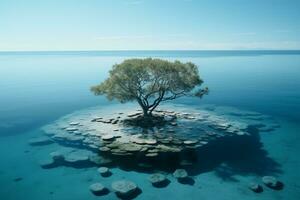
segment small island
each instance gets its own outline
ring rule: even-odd
[[[78,168],[99,167],[98,171],[102,177],[108,177],[112,175],[108,167],[118,167],[128,170],[141,171],[150,173],[157,172],[150,176],[149,180],[154,187],[165,187],[170,183],[164,174],[173,174],[177,181],[184,184],[193,184],[193,179],[189,178],[204,171],[217,160],[226,157],[232,157],[236,151],[240,151],[260,145],[259,132],[269,132],[280,126],[270,117],[256,112],[239,110],[231,107],[217,107],[213,105],[203,105],[191,106],[169,102],[181,97],[194,97],[199,99],[208,94],[208,88],[202,88],[203,81],[200,77],[197,66],[192,63],[182,63],[178,61],[173,62],[148,58],[146,59],[130,59],[113,66],[109,78],[100,84],[92,87],[91,91],[98,95],[106,95],[109,100],[118,100],[122,104],[114,104],[105,107],[101,106],[78,111],[63,117],[50,124],[43,127],[45,137],[34,138],[28,142],[34,146],[48,145],[55,142],[63,147],[72,147],[72,149],[58,149],[50,154],[48,158],[40,162],[41,167],[47,169],[62,166]],[[138,194],[138,187],[131,182],[122,181],[112,184],[118,197],[128,193]],[[102,184],[96,183],[89,188],[94,195],[105,195],[108,191]],[[260,192],[260,187],[254,184],[251,190]]]

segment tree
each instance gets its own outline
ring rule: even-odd
[[[92,87],[91,90],[96,95],[106,95],[109,100],[115,99],[123,103],[136,100],[143,110],[144,117],[151,117],[153,112],[161,102],[172,100],[184,96],[191,96],[202,97],[203,95],[208,93],[208,88],[200,88],[203,82],[199,75],[197,66],[191,62],[183,63],[179,61],[172,62],[160,59],[145,58],[147,59],[128,59],[119,64],[114,65],[109,73],[109,78],[100,84]]]

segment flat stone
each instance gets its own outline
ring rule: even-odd
[[[184,179],[188,177],[188,174],[186,170],[184,169],[176,169],[174,173],[173,174],[174,177],[178,179]]]
[[[248,188],[254,192],[259,193],[263,191],[263,190],[262,186],[256,183],[250,183],[248,187]]]
[[[95,163],[97,165],[101,165],[102,163],[102,157],[101,157],[97,155],[90,155],[89,158],[90,162]]]
[[[153,139],[146,139],[145,142],[146,144],[153,145],[157,143],[157,140]]]
[[[79,163],[89,161],[89,157],[86,155],[82,155],[81,152],[73,152],[69,154],[65,157],[65,161],[71,163]]]
[[[109,192],[107,188],[106,188],[100,183],[95,183],[91,185],[90,186],[89,188],[92,193],[98,196],[107,194]]]
[[[278,187],[279,183],[277,179],[275,177],[271,176],[265,176],[263,177],[262,178],[262,182],[267,186],[271,188],[275,188]]]
[[[138,187],[137,186],[134,182],[126,180],[120,180],[118,181],[114,181],[111,185],[112,188],[118,196],[123,197],[128,197],[130,196],[137,191]]]
[[[69,125],[74,126],[79,125],[81,123],[79,122],[70,122]]]
[[[72,135],[73,136],[68,136],[66,139],[70,142],[76,142],[74,143],[79,142],[80,142],[84,140],[86,138],[84,136],[80,136]]]
[[[200,141],[201,144],[204,145],[205,145],[209,143],[206,141]]]
[[[98,172],[102,175],[100,176],[107,177],[111,175],[111,174],[110,170],[108,169],[110,168],[104,167],[100,167],[99,169],[98,167]]]
[[[105,141],[110,141],[115,139],[115,135],[112,135],[109,134],[101,136],[101,139]]]
[[[236,132],[236,135],[242,136],[246,134],[245,133],[241,131],[237,131],[239,132]]]
[[[170,125],[173,126],[177,126],[177,123],[175,122],[171,122]]]
[[[158,153],[148,153],[144,155],[147,157],[154,157],[158,156]]]
[[[148,179],[151,183],[153,186],[158,187],[162,186],[167,180],[166,176],[162,174],[158,173],[156,173],[151,175],[150,175]]]
[[[180,145],[184,142],[178,139],[174,139],[171,141],[173,143],[171,144]]]
[[[44,169],[48,169],[54,167],[55,165],[55,161],[52,159],[45,159],[41,161],[39,161],[39,165]]]
[[[61,153],[57,151],[50,153],[50,155],[54,161],[64,161],[65,159],[64,155]]]
[[[176,153],[181,151],[181,148],[176,146],[171,146],[165,145],[159,144],[161,145],[157,145],[156,148],[157,150],[158,148],[159,152],[169,152]]]
[[[67,127],[69,128],[64,129],[69,132],[73,132],[78,130],[78,128],[72,127]]]
[[[130,138],[131,142],[138,144],[142,144],[140,145],[145,144],[146,144],[146,143],[145,139],[139,138],[131,138],[131,140]]]
[[[184,144],[189,145],[193,145],[198,143],[198,140],[186,140],[185,139]]]
[[[126,143],[122,145],[121,148],[122,150],[130,152],[137,152],[141,150],[142,148],[143,147],[139,145],[129,144],[131,143]]]

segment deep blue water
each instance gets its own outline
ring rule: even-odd
[[[37,163],[38,158],[45,156],[50,151],[42,148],[30,149],[27,143],[29,138],[39,133],[38,129],[45,124],[51,123],[60,117],[78,110],[96,106],[105,106],[117,103],[108,101],[103,97],[96,97],[89,91],[90,87],[104,80],[113,64],[121,62],[126,58],[139,57],[159,57],[170,60],[191,61],[198,65],[201,77],[205,81],[204,86],[210,87],[210,93],[202,99],[186,98],[179,99],[174,102],[195,106],[205,104],[213,104],[217,106],[230,106],[240,109],[260,112],[271,116],[280,122],[281,128],[271,133],[265,133],[260,136],[266,155],[279,164],[280,170],[279,176],[286,184],[285,190],[273,192],[269,190],[260,195],[249,192],[245,183],[253,178],[239,174],[233,177],[239,181],[225,180],[215,177],[216,171],[207,172],[195,177],[196,186],[181,186],[173,182],[165,189],[152,191],[152,187],[145,184],[143,188],[143,194],[136,199],[183,199],[189,196],[191,200],[200,198],[207,199],[300,199],[299,171],[300,163],[299,155],[300,149],[299,143],[300,119],[300,51],[130,51],[104,52],[94,51],[92,52],[0,52],[0,155],[1,159],[0,174],[0,199],[11,200],[19,199],[25,195],[29,199],[60,199],[64,200],[97,199],[88,192],[87,182],[94,173],[95,169],[85,170],[58,168],[54,170],[42,170]],[[114,176],[119,177],[125,176],[143,185],[147,175],[135,172],[125,172],[119,169],[113,169]],[[116,199],[113,195],[106,199]],[[19,177],[23,178],[19,181],[14,181]]]
[[[0,52],[0,89],[1,93],[0,106],[0,131],[1,135],[21,133],[25,130],[53,120],[62,115],[77,109],[95,105],[103,105],[110,103],[105,98],[93,96],[88,89],[93,85],[105,79],[111,66],[128,57],[161,57],[172,60],[191,61],[199,66],[201,76],[210,90],[210,94],[200,101],[193,99],[179,99],[179,103],[195,104],[208,103],[220,105],[230,105],[286,117],[291,120],[299,120],[300,103],[300,51],[179,51],[144,51],[99,52]]]

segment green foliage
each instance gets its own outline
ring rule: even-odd
[[[144,114],[151,114],[154,109],[158,106],[160,102],[175,99],[184,96],[196,96],[201,97],[208,92],[208,88],[201,89],[200,87],[203,82],[200,78],[198,73],[198,69],[196,65],[190,62],[186,63],[182,63],[178,61],[172,62],[164,60],[148,58],[146,59],[128,59],[119,64],[114,65],[109,75],[109,78],[100,84],[92,87],[91,90],[97,95],[106,95],[109,100],[117,99],[122,103],[130,101],[137,101],[144,111]]]

